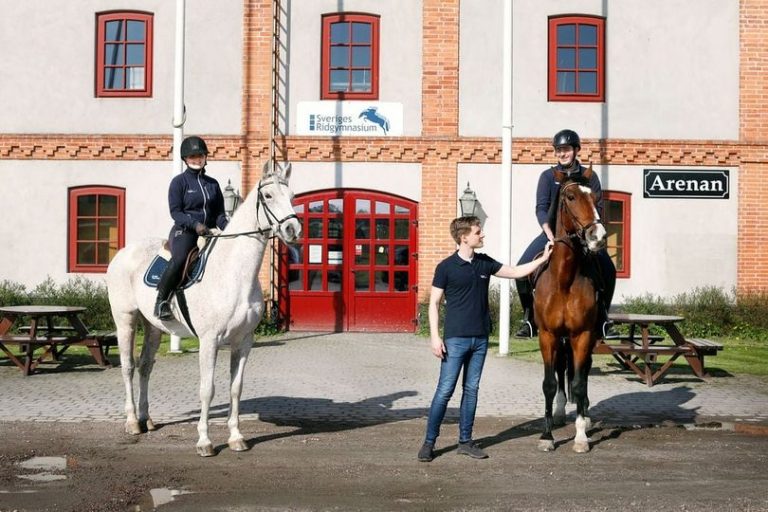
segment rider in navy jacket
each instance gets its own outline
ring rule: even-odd
[[[571,130],[562,130],[553,137],[553,145],[558,161],[557,165],[546,170],[541,174],[538,182],[535,213],[539,224],[542,228],[541,233],[532,241],[519,260],[518,265],[532,261],[537,254],[543,251],[548,241],[553,241],[555,237],[553,230],[555,226],[554,217],[560,185],[556,178],[556,170],[567,176],[583,174],[586,169],[579,163],[577,156],[580,149],[580,139],[577,133]],[[600,336],[605,336],[611,325],[607,321],[607,312],[611,303],[616,281],[616,270],[612,260],[604,248],[597,253],[603,283],[598,283],[600,290],[598,329]],[[515,336],[520,338],[527,338],[535,336],[537,332],[533,314],[533,297],[530,283],[527,278],[516,281],[516,287],[524,315],[523,322]],[[589,184],[596,197],[596,206],[601,219],[603,219],[603,203],[601,183],[596,173],[592,173]]]
[[[223,230],[228,221],[224,208],[223,194],[217,181],[205,174],[208,151],[206,143],[200,137],[187,137],[182,143],[180,150],[182,158],[187,165],[187,169],[181,174],[174,177],[170,183],[168,197],[170,213],[175,223],[168,237],[172,256],[157,286],[158,291],[154,315],[162,320],[171,320],[173,316],[170,306],[170,297],[181,281],[183,268],[189,253],[197,244],[198,237],[209,234],[211,228],[216,227]]]

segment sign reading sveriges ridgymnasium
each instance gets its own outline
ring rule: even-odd
[[[403,134],[403,108],[402,103],[370,101],[310,101],[297,103],[296,135],[331,136],[353,136],[376,137],[399,136]]]
[[[644,169],[643,198],[692,198],[729,199],[729,170],[660,170]]]

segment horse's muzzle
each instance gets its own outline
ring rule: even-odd
[[[597,252],[606,247],[607,239],[607,233],[604,226],[600,223],[596,223],[586,229],[585,236],[585,241],[586,239],[588,249],[593,252]]]
[[[291,243],[295,241],[300,236],[301,232],[301,226],[300,222],[296,219],[292,219],[280,225],[280,237],[283,241],[287,243]]]

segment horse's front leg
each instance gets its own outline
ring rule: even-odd
[[[215,392],[214,381],[214,377],[216,362],[218,348],[214,339],[200,339],[199,363],[200,377],[200,387],[199,391],[201,403],[201,411],[198,426],[199,438],[196,447],[198,455],[205,457],[216,455],[212,443],[208,435],[209,410]]]
[[[562,344],[557,354],[556,368],[557,382],[557,392],[555,398],[553,420],[555,426],[561,426],[565,425],[566,414],[565,407],[567,401],[565,389],[566,381],[566,367],[568,366],[569,352],[569,346],[564,343],[562,339],[557,341]]]
[[[541,330],[539,332],[539,342],[544,365],[544,378],[542,386],[545,399],[545,407],[544,430],[539,440],[538,447],[539,451],[552,451],[555,447],[552,431],[554,425],[552,404],[558,388],[555,369],[558,353],[557,339],[552,333]]]
[[[138,421],[140,428],[144,431],[154,431],[156,428],[149,414],[149,382],[156,359],[156,354],[159,347],[161,336],[161,331],[146,321],[144,325],[145,334],[144,341],[140,356],[138,369],[139,375],[139,408]]]
[[[578,453],[586,453],[590,451],[589,439],[586,432],[591,426],[591,421],[588,415],[589,404],[588,393],[588,375],[591,368],[592,359],[591,349],[593,345],[591,341],[592,332],[583,332],[577,337],[572,345],[574,362],[574,368],[573,393],[577,408],[577,416],[575,424],[576,428],[573,450]]]
[[[245,451],[249,448],[242,435],[239,429],[239,405],[243,384],[245,368],[250,350],[253,342],[252,334],[250,335],[237,344],[233,343],[231,348],[230,369],[230,410],[227,423],[230,431],[230,436],[228,442],[229,447],[234,451]]]

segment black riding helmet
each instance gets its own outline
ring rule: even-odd
[[[195,136],[191,136],[184,139],[181,145],[180,152],[182,160],[183,159],[193,155],[208,155],[209,153],[206,143],[202,138]]]
[[[574,131],[569,129],[565,129],[556,133],[553,139],[553,147],[566,146],[571,146],[578,150],[581,148],[580,140],[579,135]]]

